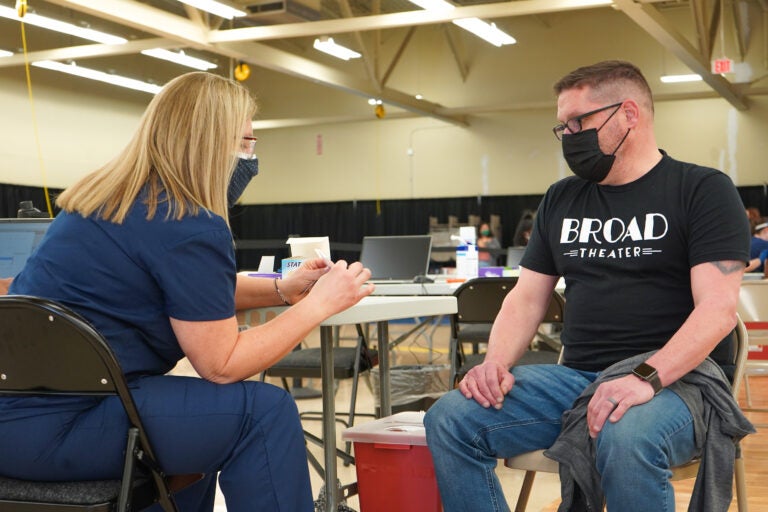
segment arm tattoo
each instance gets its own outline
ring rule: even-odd
[[[745,267],[743,262],[737,261],[715,261],[717,262],[710,262],[715,266],[725,275],[731,274],[735,272],[743,271]]]

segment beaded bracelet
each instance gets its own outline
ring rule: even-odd
[[[274,278],[274,280],[273,280],[276,293],[285,305],[290,306],[291,304],[285,297],[279,289],[277,284],[279,278]]]

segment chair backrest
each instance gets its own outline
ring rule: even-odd
[[[17,295],[0,296],[0,394],[59,394],[116,395],[120,397],[132,426],[141,427],[141,421],[121,368],[109,345],[102,335],[77,313],[53,301],[37,297]]]
[[[77,394],[118,395],[118,384],[123,380],[121,370],[111,350],[99,333],[78,315],[54,302],[34,297],[12,296],[0,296],[0,392],[18,394]]]
[[[489,277],[468,280],[453,292],[457,300],[457,311],[451,324],[458,323],[493,323],[507,294],[517,284],[517,277]],[[561,323],[563,319],[565,303],[564,299],[558,292],[553,292],[547,311],[541,323]]]
[[[116,395],[121,400],[131,426],[138,436],[137,450],[141,452],[140,458],[150,469],[162,502],[167,503],[169,494],[166,484],[155,463],[156,459],[121,368],[110,347],[102,335],[78,314],[53,301],[37,297],[17,295],[0,296],[0,394],[53,395]]]
[[[457,311],[455,318],[460,323],[492,323],[496,316],[506,295],[517,284],[517,277],[492,277],[471,279],[465,282],[453,292],[457,302]]]
[[[738,312],[741,318],[745,323],[758,322],[768,322],[768,280],[760,281],[742,281],[740,288],[739,295]]]

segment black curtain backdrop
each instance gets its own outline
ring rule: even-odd
[[[494,196],[409,200],[354,201],[302,204],[282,204],[237,206],[231,210],[230,221],[238,246],[238,268],[256,268],[262,255],[275,254],[277,261],[290,255],[284,243],[288,236],[330,236],[333,259],[357,260],[359,256],[360,244],[364,236],[426,234],[430,228],[430,217],[436,217],[439,224],[447,224],[449,216],[457,216],[459,223],[466,223],[470,215],[475,215],[486,221],[493,215],[499,215],[502,223],[502,245],[510,245],[516,224],[525,209],[536,210],[542,195],[522,195],[518,196]],[[261,242],[249,243],[250,240]]]
[[[41,187],[37,187],[13,185],[0,184],[0,217],[5,218],[13,218],[17,216],[20,201],[32,200],[34,206],[43,212],[47,212],[47,206],[44,189]],[[61,192],[61,189],[49,189],[49,193],[51,197],[51,204],[54,209],[54,216],[58,211],[55,207],[55,198],[57,194]]]
[[[230,211],[230,222],[237,245],[238,269],[256,269],[262,255],[275,255],[277,262],[290,255],[285,240],[290,236],[329,236],[334,259],[356,260],[359,256],[360,243],[365,235],[395,235],[424,234],[429,232],[429,217],[436,217],[439,223],[446,224],[449,216],[456,216],[460,223],[466,223],[470,215],[475,215],[486,221],[493,215],[500,215],[502,227],[502,245],[507,247],[511,242],[516,224],[525,210],[537,210],[542,194],[530,195],[482,196],[451,198],[349,201],[296,204],[237,205]],[[38,209],[45,211],[46,206],[43,188],[0,184],[0,216],[15,218],[20,200],[31,200]],[[768,183],[761,185],[737,187],[745,207],[757,207],[763,215],[768,215]],[[60,190],[51,189],[52,202]]]

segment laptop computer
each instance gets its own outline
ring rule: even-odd
[[[363,238],[360,262],[372,272],[369,282],[382,283],[413,282],[414,278],[421,276],[426,276],[428,270],[431,250],[432,238],[428,235],[409,235],[407,236],[367,236]]]
[[[15,277],[22,269],[33,252],[39,244],[53,219],[39,218],[1,218],[0,223],[0,277]]]

